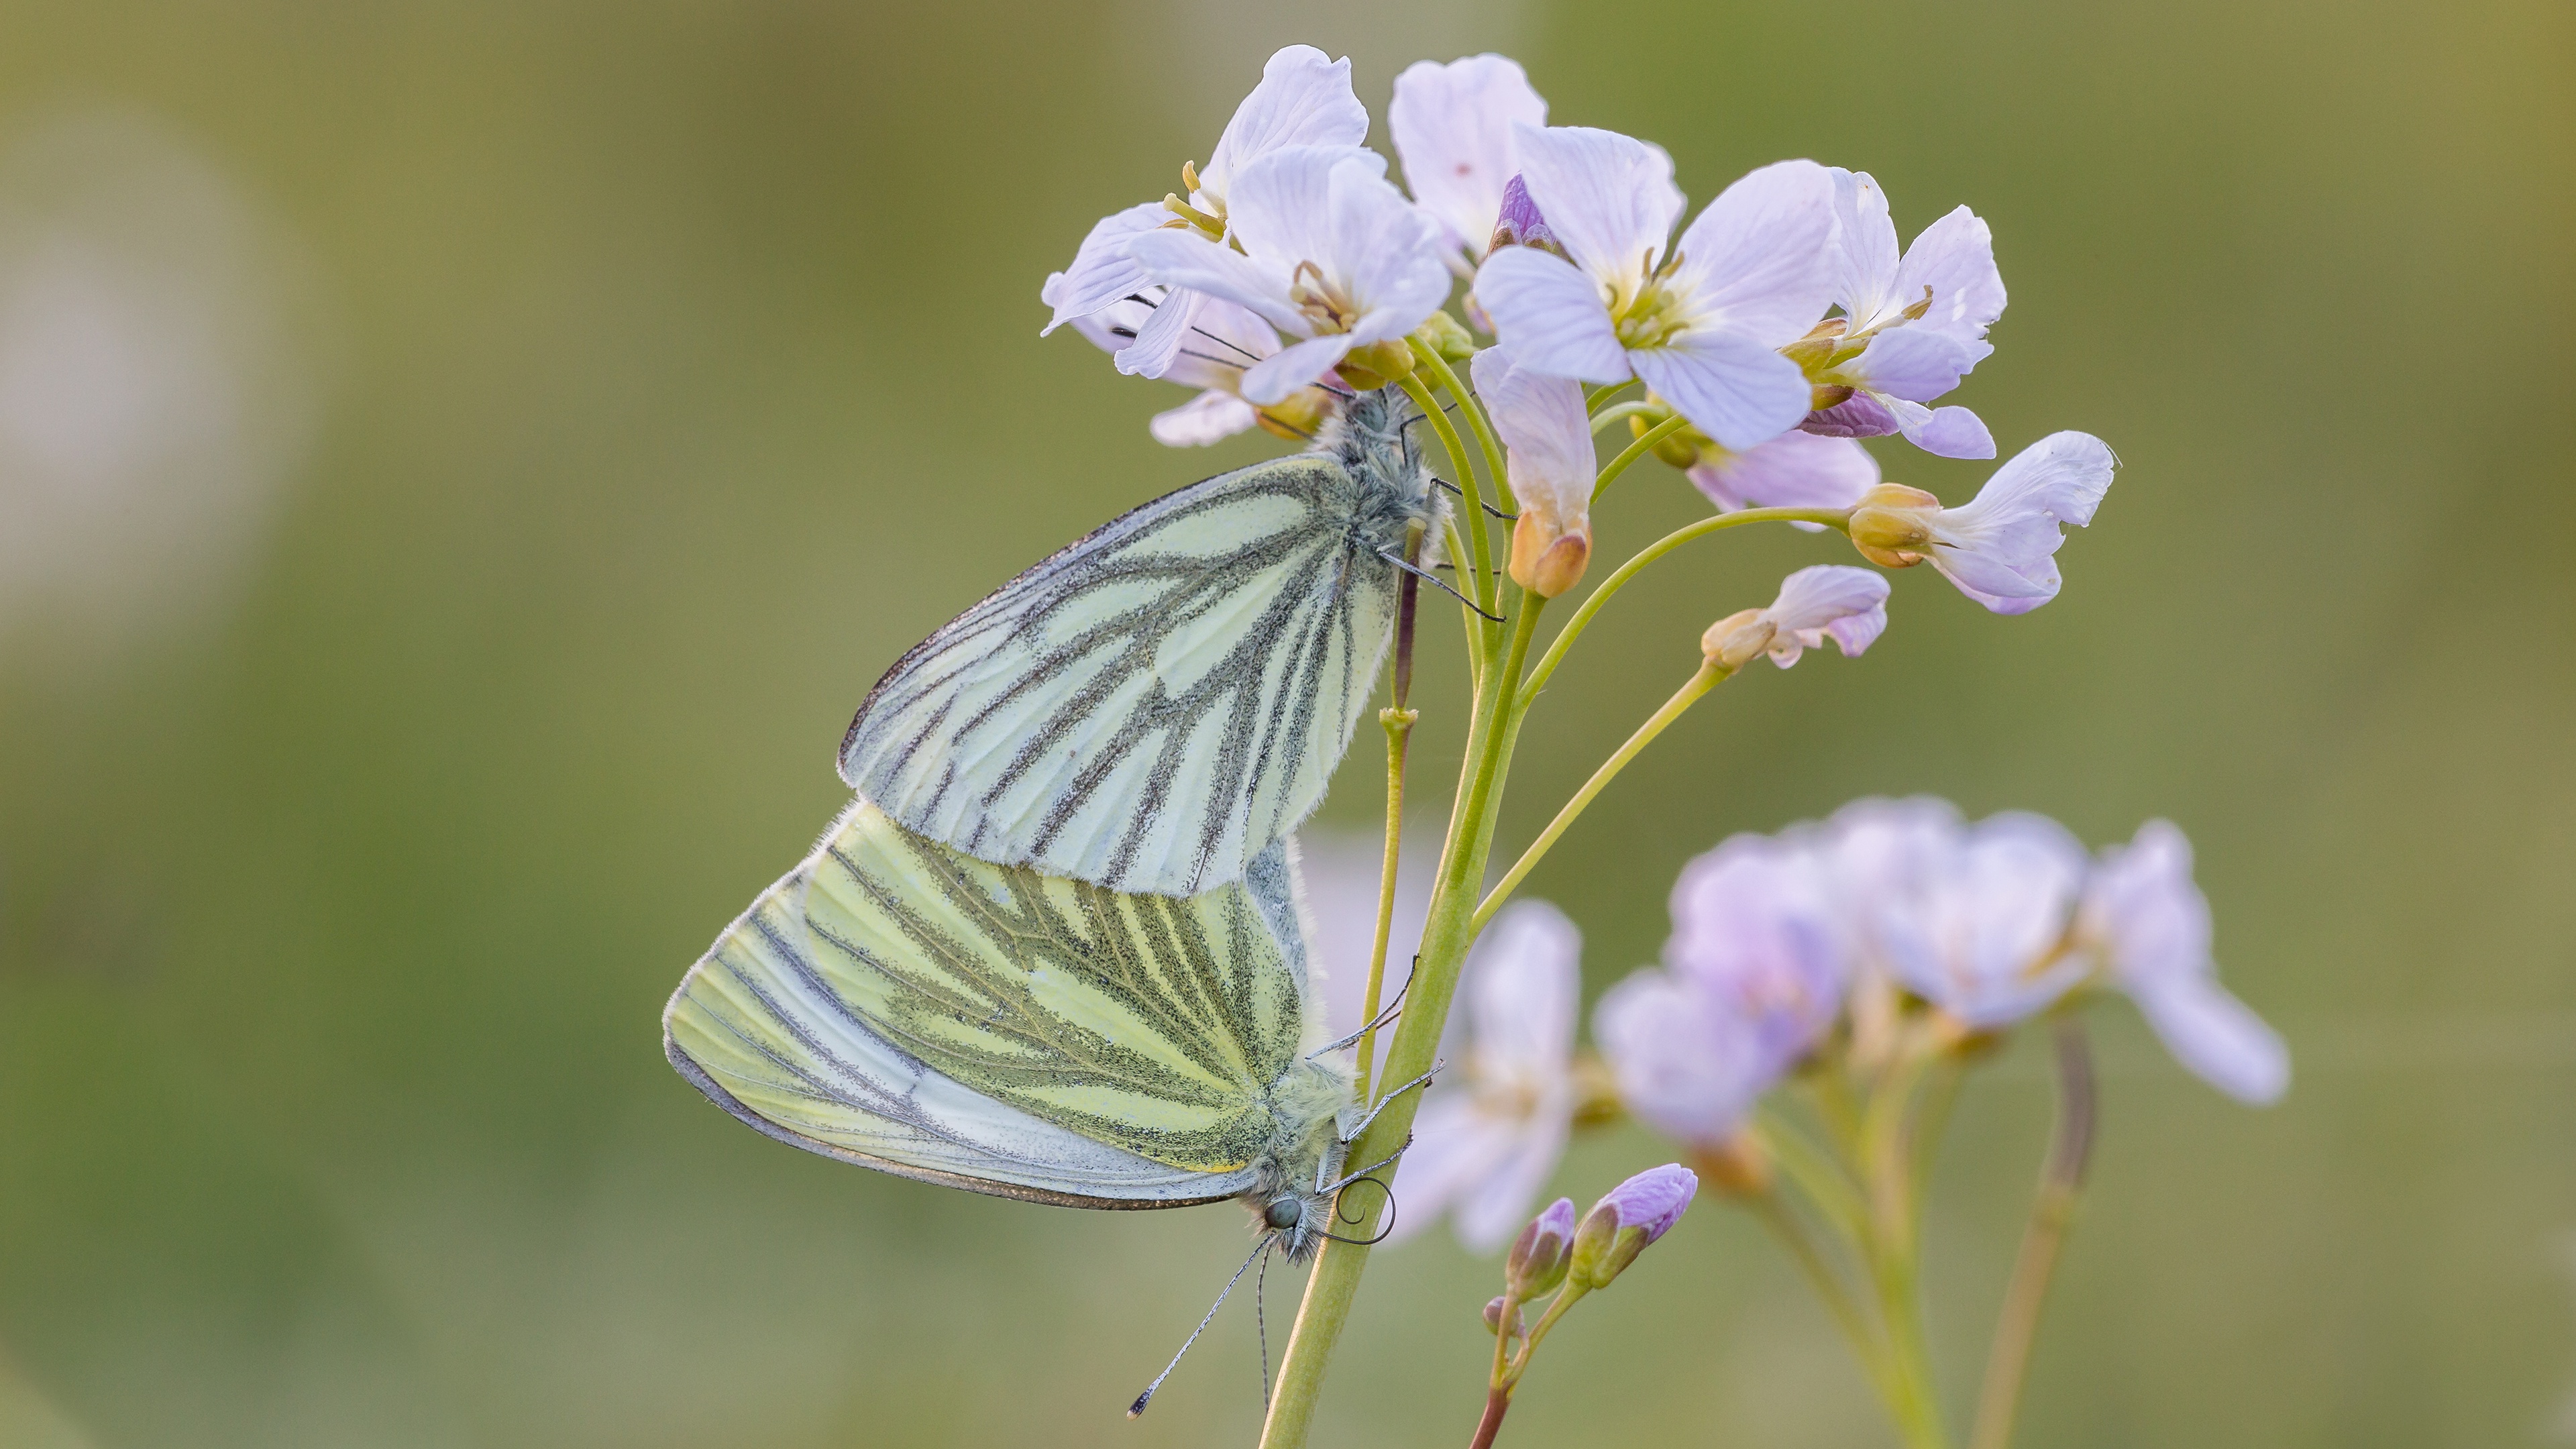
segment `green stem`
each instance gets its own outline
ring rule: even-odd
[[[1471,932],[1481,929],[1571,824],[1623,768],[1695,702],[1734,671],[1714,660],[1705,658],[1697,672],[1609,758],[1573,796],[1478,906],[1470,925]]]
[[[1406,1009],[1399,1019],[1382,1079],[1407,1081],[1429,1069],[1455,994],[1460,967],[1472,939],[1473,886],[1482,879],[1492,836],[1491,814],[1498,809],[1517,698],[1509,685],[1520,676],[1544,601],[1523,589],[1504,665],[1487,671],[1478,694],[1457,802],[1451,821]],[[1303,1449],[1330,1358],[1353,1305],[1370,1250],[1357,1241],[1327,1241],[1309,1277],[1262,1436],[1262,1449]],[[1422,1096],[1411,1092],[1391,1100],[1349,1150],[1352,1161],[1376,1161],[1407,1140]],[[1373,1194],[1351,1236],[1362,1239],[1374,1230],[1381,1195]]]
[[[1595,504],[1610,484],[1633,463],[1648,452],[1660,441],[1688,425],[1688,420],[1677,413],[1648,429],[1602,468],[1594,487],[1592,497]]]
[[[1617,394],[1633,384],[1634,380],[1630,380],[1601,385],[1587,390],[1584,401],[1587,412],[1599,407],[1603,401]]]
[[[2089,1044],[2081,1023],[2069,1017],[2058,1022],[2055,1039],[2059,1089],[2059,1116],[2052,1146],[2032,1208],[1990,1352],[1970,1449],[2008,1449],[2039,1318],[2058,1257],[2082,1194],[2095,1122],[2095,1090]]]
[[[1828,1151],[1818,1146],[1786,1119],[1766,1109],[1759,1113],[1761,1139],[1783,1172],[1800,1189],[1832,1228],[1849,1240],[1858,1241],[1866,1230],[1866,1210],[1861,1189]]]
[[[1804,1272],[1840,1328],[1873,1387],[1885,1398],[1889,1392],[1883,1348],[1850,1293],[1841,1273],[1831,1264],[1811,1233],[1774,1190],[1749,1195],[1745,1199]]]
[[[1388,739],[1388,781],[1380,896],[1362,1015],[1363,1032],[1357,1051],[1356,1099],[1363,1104],[1371,1103],[1376,1024],[1382,998],[1385,962],[1390,939],[1401,842],[1401,825],[1409,736],[1419,714],[1408,707],[1419,584],[1418,576],[1408,573],[1400,580],[1390,706],[1379,715]],[[1419,562],[1423,531],[1419,521],[1408,530],[1407,560]]]
[[[1428,386],[1415,375],[1400,380],[1401,387],[1424,415],[1443,444],[1453,471],[1460,475],[1456,481],[1464,496],[1460,505],[1469,520],[1465,529],[1473,549],[1473,577],[1460,579],[1471,586],[1461,590],[1487,612],[1493,612],[1492,570],[1487,535],[1482,518],[1484,492],[1474,470],[1468,465],[1466,448]],[[1463,566],[1467,560],[1452,560]]]
[[[1914,1091],[1929,1061],[1925,1043],[1913,1043],[1879,1079],[1862,1111],[1859,1127],[1860,1166],[1870,1205],[1865,1252],[1887,1341],[1892,1414],[1913,1449],[1948,1449],[1932,1369],[1922,1327],[1917,1266],[1920,1188],[1906,1131]]]
[[[1600,583],[1587,597],[1553,641],[1521,690],[1520,708],[1526,709],[1591,619],[1623,586],[1655,561],[1692,540],[1721,530],[1747,524],[1780,521],[1810,522],[1847,530],[1850,511],[1798,508],[1758,508],[1715,515],[1674,531],[1635,555]]]
[[[1660,415],[1666,412],[1661,404],[1643,401],[1631,401],[1613,405],[1593,416],[1590,421],[1591,432],[1596,436],[1612,424],[1629,417],[1644,415]]]
[[[1448,362],[1434,350],[1415,343],[1413,349],[1419,365],[1431,371],[1441,386],[1456,402],[1478,439],[1501,507],[1507,513],[1518,513],[1517,500],[1509,484],[1504,451],[1479,403],[1461,383]]]

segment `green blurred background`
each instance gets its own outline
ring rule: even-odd
[[[713,1112],[661,1062],[656,1013],[684,967],[841,803],[829,756],[862,690],[901,649],[1014,570],[1117,510],[1275,446],[1164,451],[1142,421],[1184,394],[1122,377],[1071,334],[1039,341],[1036,289],[1099,213],[1170,188],[1280,42],[1350,53],[1373,112],[1403,62],[1499,47],[1525,60],[1555,115],[1663,142],[1694,198],[1785,154],[1873,170],[1907,235],[1963,199],[1992,221],[2013,302],[1967,391],[2008,451],[2061,426],[2101,433],[2127,463],[2095,527],[2065,546],[2066,595],[2025,620],[1988,618],[1925,571],[1898,577],[1892,632],[1868,657],[1746,677],[1667,736],[1530,882],[1584,925],[1592,992],[1657,952],[1669,879],[1689,852],[1885,791],[2052,812],[2097,844],[2165,814],[2196,840],[2229,981],[2290,1038],[2299,1075],[2283,1106],[2245,1111],[2180,1073],[2121,1007],[2096,1012],[2109,1081],[2095,1177],[2034,1369],[2026,1445],[2514,1445],[2576,1440],[2576,522],[2569,473],[2576,11],[2562,3],[1790,4],[1123,4],[215,6],[17,0],[0,12],[0,438],[0,825],[0,1444],[62,1446],[807,1446],[1248,1443],[1259,1413],[1249,1316],[1232,1309],[1140,1425],[1118,1415],[1237,1260],[1240,1215],[1056,1212],[886,1179],[777,1147]],[[1705,1202],[1652,1265],[1556,1340],[1510,1428],[1520,1443],[1843,1445],[1891,1442],[1825,1318],[1749,1219]],[[1607,613],[1524,737],[1507,851],[1690,669],[1697,630],[1835,547],[1787,532],[1698,544]],[[1378,1259],[1329,1388],[1320,1443],[1456,1443],[1474,1419],[1495,1269],[1436,1234]],[[1953,1404],[1968,1398],[2050,1112],[2038,1054],[2013,1051],[1963,1101],[1931,1206],[1932,1314]],[[1659,465],[1632,475],[1599,525],[1613,559],[1703,507]],[[1459,733],[1454,631],[1431,631],[1419,779],[1446,777]],[[1556,1187],[1584,1199],[1665,1150],[1635,1127],[1581,1142]],[[1983,471],[1882,446],[1892,476],[1961,498]],[[1364,830],[1381,803],[1365,743],[1324,820]]]

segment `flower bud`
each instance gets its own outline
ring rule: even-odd
[[[1524,1227],[1512,1247],[1506,1263],[1506,1281],[1515,1297],[1527,1302],[1551,1291],[1565,1278],[1575,1226],[1574,1208],[1570,1199],[1559,1198]]]
[[[1558,533],[1547,524],[1536,507],[1527,505],[1514,528],[1509,571],[1514,582],[1545,598],[1553,598],[1569,590],[1582,579],[1588,565],[1589,546],[1588,527],[1570,533]]]
[[[1576,1230],[1569,1271],[1570,1282],[1586,1291],[1606,1287],[1647,1247],[1679,1221],[1697,1191],[1697,1175],[1677,1164],[1667,1164],[1630,1177],[1595,1204]]]
[[[1506,184],[1495,230],[1489,240],[1489,251],[1512,245],[1525,245],[1564,258],[1567,254],[1529,193],[1521,176],[1516,173]]]
[[[1402,339],[1392,339],[1354,348],[1339,365],[1337,370],[1343,381],[1359,391],[1375,390],[1410,375],[1415,367],[1410,347]]]
[[[1411,340],[1424,346],[1446,361],[1454,364],[1469,362],[1476,351],[1474,339],[1465,326],[1444,309],[1435,311],[1411,333]]]
[[[1488,1302],[1483,1311],[1483,1318],[1489,1332],[1500,1334],[1505,1331],[1503,1314],[1507,1306],[1511,1307],[1510,1334],[1514,1336],[1524,1336],[1525,1328],[1521,1313],[1505,1296],[1497,1296]]]
[[[1706,659],[1731,671],[1740,668],[1768,649],[1776,633],[1776,626],[1765,609],[1746,609],[1717,621],[1704,632],[1702,642],[1703,654]]]
[[[1332,395],[1319,387],[1309,386],[1298,391],[1282,401],[1256,410],[1255,421],[1263,430],[1292,441],[1311,442],[1320,430],[1322,418],[1332,403]]]
[[[1881,482],[1862,496],[1850,519],[1850,536],[1863,556],[1884,567],[1902,568],[1923,562],[1933,537],[1933,523],[1942,509],[1938,498],[1925,490]]]

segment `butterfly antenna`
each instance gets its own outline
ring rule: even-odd
[[[1245,1271],[1273,1245],[1271,1238],[1265,1237],[1229,1280],[1195,1330],[1191,1333],[1166,1367],[1133,1402],[1127,1410],[1127,1417],[1132,1420],[1141,1417],[1150,1400],[1190,1348],[1203,1333],[1230,1292]]]
[[[1403,571],[1430,582],[1449,594],[1478,615],[1497,624],[1507,622],[1503,617],[1487,611],[1432,572],[1427,571],[1390,552],[1380,551],[1379,556]]]
[[[1260,1359],[1263,1388],[1263,1404],[1266,1415],[1271,1403],[1271,1383],[1268,1365],[1266,1341],[1266,1272],[1269,1259],[1267,1251],[1277,1239],[1272,1237],[1264,1240],[1260,1272],[1256,1274],[1256,1325],[1260,1348]]]
[[[1229,350],[1240,354],[1249,361],[1245,363],[1223,363],[1219,365],[1235,366],[1239,368],[1246,367],[1261,360],[1260,356],[1237,344],[1204,328],[1194,324],[1190,330]]]
[[[1344,1186],[1354,1186],[1363,1181],[1379,1188],[1385,1197],[1388,1216],[1377,1234],[1366,1240],[1345,1237],[1327,1232],[1322,1236],[1357,1246],[1374,1246],[1386,1240],[1393,1233],[1397,1204],[1390,1187],[1378,1178],[1363,1176],[1348,1181]],[[1342,1212],[1337,1193],[1334,1208],[1335,1219],[1356,1225],[1362,1219]]]

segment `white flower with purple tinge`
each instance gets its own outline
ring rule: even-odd
[[[1638,378],[1702,431],[1730,450],[1748,450],[1796,425],[1811,409],[1812,389],[1799,367],[1776,350],[1805,335],[1832,301],[1833,186],[1826,169],[1806,160],[1775,163],[1738,180],[1705,209],[1667,253],[1667,241],[1685,206],[1666,153],[1633,138],[1596,129],[1517,126],[1514,131],[1525,187],[1564,255],[1528,245],[1496,248],[1476,275],[1475,294],[1517,366],[1600,384]]]
[[[1581,1291],[1604,1288],[1628,1267],[1645,1248],[1655,1243],[1682,1219],[1697,1191],[1697,1175],[1678,1164],[1666,1164],[1632,1176],[1596,1202],[1577,1226],[1568,1264],[1568,1279]]]
[[[2054,556],[2063,543],[2063,525],[2087,526],[2113,478],[2118,459],[2104,442],[2088,434],[2067,430],[2040,440],[1998,469],[1969,505],[1945,509],[1930,492],[1883,482],[1864,496],[1851,519],[1850,534],[1864,556],[1886,567],[1906,567],[1928,560],[1966,595],[1998,614],[2028,613],[2056,596],[2062,584]]]
[[[1805,649],[1819,648],[1829,637],[1846,657],[1859,656],[1886,628],[1885,602],[1891,589],[1883,575],[1852,566],[1818,565],[1798,570],[1786,579],[1774,604],[1762,609],[1741,611],[1710,626],[1702,638],[1704,656],[1731,671],[1766,652],[1780,669],[1794,665]]]
[[[1996,450],[1984,422],[1963,406],[1932,408],[1924,405],[1956,388],[1962,377],[1994,350],[1985,335],[2007,302],[1987,224],[1962,205],[1926,229],[1900,257],[1886,197],[1870,175],[1833,168],[1839,263],[1836,299],[1845,315],[1830,337],[1814,339],[1819,367],[1812,375],[1818,385],[1851,389],[1847,400],[1811,415],[1801,426],[1809,432],[1845,438],[1900,433],[1926,451],[1954,458],[1991,458]]]
[[[1514,125],[1544,126],[1547,108],[1516,61],[1486,53],[1445,64],[1418,61],[1396,77],[1387,126],[1415,203],[1439,222],[1445,237],[1444,255],[1462,276],[1471,261],[1483,259],[1496,232],[1506,188],[1520,171],[1513,133]]]
[[[1681,1141],[1718,1146],[1734,1135],[1758,1098],[1813,1049],[1839,1015],[1854,965],[1853,941],[1820,860],[1803,842],[1744,834],[1687,865],[1672,895],[1675,931],[1665,949],[1666,968],[1639,972],[1610,991],[1595,1010],[1594,1031],[1630,1111]]]
[[[1241,103],[1223,131],[1204,168],[1185,168],[1186,204],[1196,215],[1188,218],[1159,201],[1141,203],[1105,217],[1092,228],[1066,271],[1051,278],[1042,297],[1053,310],[1046,331],[1104,310],[1143,292],[1151,280],[1129,253],[1134,239],[1168,227],[1212,226],[1220,236],[1229,228],[1231,193],[1242,171],[1267,153],[1289,146],[1359,147],[1368,133],[1369,116],[1351,89],[1348,58],[1334,62],[1312,47],[1294,44],[1275,53],[1265,65],[1263,79]],[[1167,297],[1115,358],[1122,372],[1160,378],[1181,351],[1197,310],[1195,297]]]
[[[1155,415],[1148,426],[1153,438],[1168,446],[1205,446],[1246,431],[1261,422],[1261,413],[1239,397],[1243,372],[1281,348],[1277,331],[1258,317],[1229,303],[1203,298],[1198,300],[1191,334],[1161,379],[1203,389],[1191,402]],[[1151,321],[1167,290],[1153,285],[1105,309],[1072,319],[1074,330],[1113,355],[1125,349]],[[1041,299],[1050,301],[1060,288],[1064,273],[1051,276]],[[1319,398],[1311,411],[1320,414],[1323,400]],[[1296,427],[1293,419],[1277,425]]]
[[[2192,849],[2179,828],[2158,819],[2143,825],[2130,845],[2105,849],[2086,889],[2078,918],[2077,937],[2096,957],[2108,981],[2132,999],[2178,1062],[2224,1092],[2248,1103],[2269,1104],[2285,1093],[2291,1072],[2287,1050],[2278,1034],[2219,984],[2210,951],[2211,923],[2207,902],[2192,880]]]
[[[1792,430],[1741,453],[1713,446],[1703,447],[1685,476],[1723,513],[1751,507],[1851,508],[1882,480],[1879,465],[1858,441]],[[1823,525],[1798,522],[1797,527],[1812,531]]]
[[[1579,1096],[1570,1065],[1577,1019],[1580,937],[1571,920],[1544,902],[1523,901],[1498,914],[1465,965],[1461,989],[1469,1030],[1463,1061],[1452,1064],[1455,1077],[1430,1093],[1416,1121],[1413,1144],[1399,1165],[1393,1192],[1400,1207],[1389,1241],[1413,1235],[1445,1212],[1452,1216],[1457,1237],[1470,1251],[1487,1252],[1508,1243],[1563,1150]]]
[[[1510,577],[1545,598],[1560,595],[1580,580],[1588,560],[1591,535],[1588,511],[1596,475],[1596,455],[1579,385],[1572,380],[1516,367],[1501,348],[1487,348],[1474,355],[1470,370],[1474,386],[1507,450],[1507,478],[1520,515],[1513,532]]]
[[[1888,870],[1859,898],[1871,936],[1893,978],[1970,1028],[1983,1031],[2004,1028],[2048,1007],[2085,979],[2092,965],[2071,938],[2072,916],[2088,870],[2085,850],[2063,827],[2039,815],[2005,812],[1957,831],[1944,842],[1921,840],[1901,868]]]
[[[1437,227],[1383,178],[1384,161],[1373,153],[1335,146],[1287,146],[1267,152],[1237,172],[1229,199],[1230,246],[1193,230],[1159,230],[1135,236],[1127,251],[1149,280],[1240,305],[1296,340],[1250,368],[1241,379],[1241,397],[1258,407],[1279,403],[1341,363],[1356,348],[1401,341],[1445,301],[1452,279],[1440,257]]]

